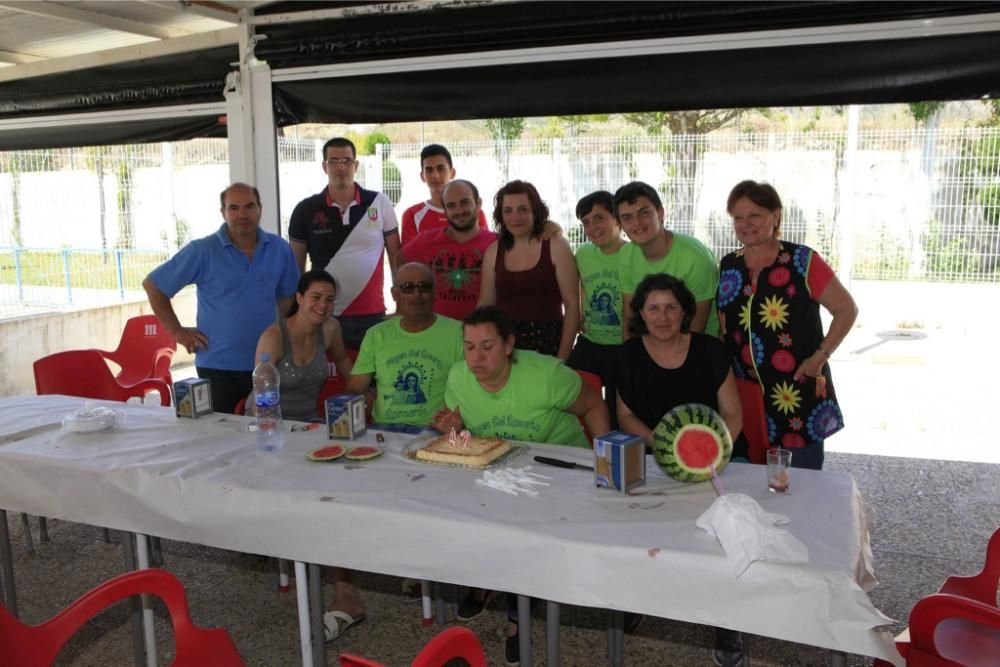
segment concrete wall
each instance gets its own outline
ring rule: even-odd
[[[35,393],[32,365],[34,360],[53,353],[74,349],[94,348],[112,350],[116,348],[126,321],[131,317],[152,312],[148,302],[142,301],[79,311],[50,313],[9,320],[0,321],[0,391],[0,396],[31,395]],[[175,309],[181,322],[193,326],[196,312],[196,300],[194,292],[190,291],[177,296],[173,301]],[[180,347],[174,357],[174,365],[193,362],[193,356]]]

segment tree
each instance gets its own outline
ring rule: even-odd
[[[672,206],[670,218],[673,228],[686,233],[693,232],[697,194],[700,188],[701,165],[705,149],[703,135],[727,127],[742,117],[748,111],[743,109],[686,110],[684,111],[628,113],[624,115],[625,120],[640,127],[652,136],[663,136],[684,137],[677,140],[664,142],[662,148],[666,162],[665,181],[659,185],[665,198],[665,208]]]
[[[501,171],[502,181],[508,181],[510,154],[510,143],[520,138],[524,131],[527,120],[523,117],[508,117],[510,118],[487,119],[485,123],[486,128],[489,133],[494,144],[494,154]]]

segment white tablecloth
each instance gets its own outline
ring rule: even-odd
[[[789,529],[809,547],[809,564],[754,563],[741,578],[735,578],[716,539],[695,526],[695,520],[716,498],[711,484],[681,484],[664,477],[650,459],[647,485],[631,497],[593,488],[591,472],[538,465],[531,457],[538,453],[591,464],[588,450],[535,444],[507,464],[552,477],[537,497],[514,496],[475,484],[481,472],[414,462],[401,455],[412,436],[386,434],[386,454],[370,462],[313,463],[304,454],[327,443],[324,429],[285,434],[285,449],[272,453],[258,452],[245,418],[215,415],[195,420],[175,419],[172,409],[114,404],[128,413],[124,427],[93,434],[68,433],[57,428],[63,416],[84,403],[80,398],[45,396],[0,399],[0,504],[2,508],[225,548],[309,562],[522,593],[563,603],[618,609],[737,629],[766,636],[867,655],[896,658],[890,639],[872,628],[889,621],[873,607],[866,593],[875,586],[865,507],[851,476],[840,473],[794,470],[791,495],[781,496],[767,492],[763,466],[732,464],[721,474],[727,491],[751,494],[766,510],[790,516]],[[375,443],[371,429],[363,441]]]

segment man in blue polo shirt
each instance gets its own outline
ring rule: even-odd
[[[278,236],[260,229],[261,205],[258,189],[243,183],[234,183],[221,193],[222,212],[225,222],[214,234],[191,242],[147,276],[143,283],[153,310],[172,336],[190,352],[195,352],[198,377],[211,379],[213,406],[216,412],[233,412],[238,402],[251,392],[255,350],[260,333],[276,320],[276,312],[286,313],[295,292],[299,271],[289,244]],[[173,296],[190,283],[197,287],[197,327],[181,326],[171,302]]]

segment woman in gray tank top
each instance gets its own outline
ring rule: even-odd
[[[333,277],[324,270],[313,270],[303,274],[298,283],[295,299],[285,318],[268,327],[260,337],[256,352],[258,363],[263,352],[269,354],[271,359],[278,359],[276,364],[280,377],[280,390],[283,419],[295,421],[308,421],[320,418],[316,400],[329,374],[327,356],[328,351],[336,366],[336,372],[345,376],[350,374],[353,364],[346,352],[339,323],[332,315],[336,286]]]

